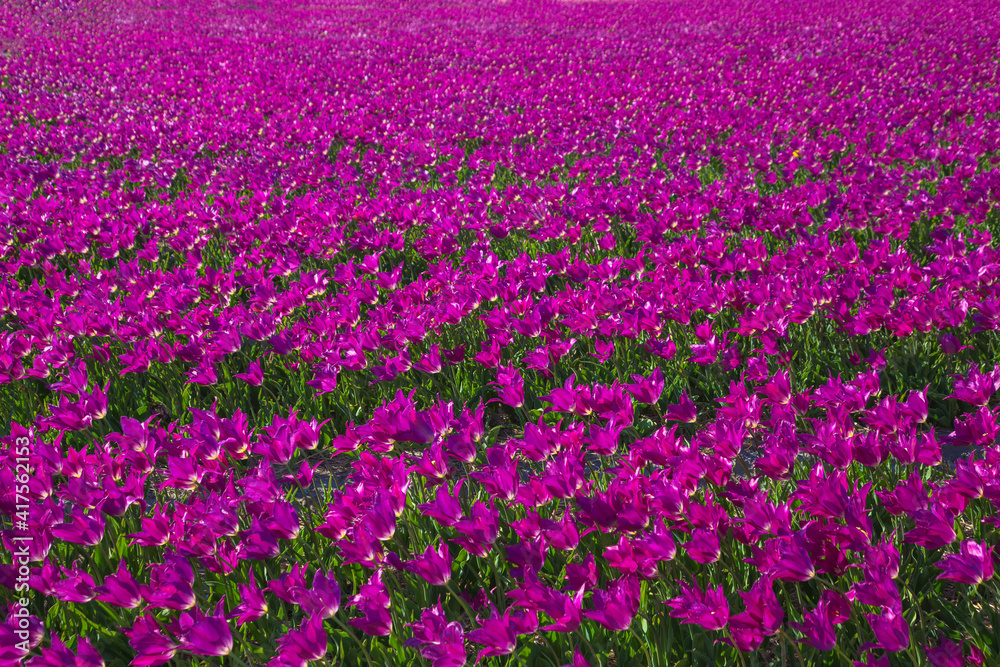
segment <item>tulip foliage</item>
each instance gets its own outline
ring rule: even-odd
[[[11,0],[0,8],[0,421],[10,429],[0,440],[0,587],[10,614],[0,614],[0,666],[129,665],[592,665],[1000,665],[1000,444],[1000,14],[985,0],[710,2],[455,2]]]

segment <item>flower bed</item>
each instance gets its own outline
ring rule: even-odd
[[[1000,587],[994,575],[1000,504],[1000,258],[995,237],[1000,231],[1000,16],[987,1],[802,3],[488,2],[425,4],[177,3],[11,1],[0,8],[0,422],[11,426],[0,442],[0,587],[10,611],[0,629],[0,665],[433,665],[996,665],[1000,658]]]

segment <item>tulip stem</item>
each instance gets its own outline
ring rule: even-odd
[[[602,662],[601,661],[600,656],[594,649],[580,628],[578,628],[573,632],[581,638],[591,654],[591,658],[597,662],[598,667],[601,667]]]
[[[537,634],[545,643],[549,649],[558,664],[560,659],[553,643],[544,631],[537,632]]]
[[[448,589],[452,596],[456,598],[469,617],[470,624],[475,624],[476,620],[477,620],[475,614],[470,605],[466,602],[464,598],[456,592],[449,581],[445,583],[445,587]]]
[[[745,462],[741,453],[736,453],[736,459],[747,478],[751,480],[752,476],[748,467]]]
[[[745,659],[741,651],[736,646],[734,640],[733,647],[737,653],[741,667],[746,667]],[[728,626],[723,629],[723,631],[725,636],[732,640],[733,638]]]
[[[113,619],[118,619],[119,615],[112,610],[106,603],[95,598],[95,600],[101,608],[103,608],[108,615]],[[134,624],[134,614],[132,614],[133,618],[131,620],[130,625]],[[129,608],[129,611],[132,612],[134,608]]]
[[[786,638],[791,645],[793,650],[795,654],[799,665],[805,665],[806,663],[804,660],[800,650],[795,639],[789,636],[783,629],[779,629],[779,633],[781,634],[783,638]]]
[[[373,663],[369,653],[364,645],[353,631],[335,615],[332,618],[359,646],[364,656],[369,667],[373,667]]]
[[[236,655],[230,652],[229,657],[237,662],[242,667],[250,667],[248,664]],[[241,642],[242,644],[242,639]]]
[[[834,647],[835,650],[839,655],[846,663],[848,665],[852,665],[851,659],[843,651],[839,646],[835,644]]]
[[[837,593],[843,595],[839,588],[832,583],[818,576],[814,576],[813,579],[818,582]]]
[[[641,637],[635,631],[630,624],[629,629],[630,633],[639,641],[641,647],[646,657],[646,663],[652,667],[653,663],[648,644],[648,642]]]

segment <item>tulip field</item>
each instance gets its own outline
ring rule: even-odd
[[[0,666],[405,667],[1000,666],[1000,124],[1000,4],[992,0],[711,1],[435,0],[5,0],[0,17]]]

